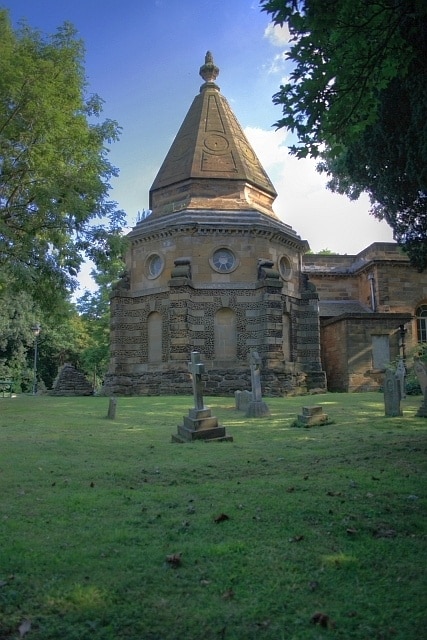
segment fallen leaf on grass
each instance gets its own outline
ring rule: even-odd
[[[21,624],[18,629],[20,637],[21,638],[23,638],[31,629],[31,621],[27,620],[24,620]]]
[[[289,539],[289,542],[299,542],[303,540],[304,540],[304,535],[297,535]]]
[[[265,629],[269,627],[271,623],[272,622],[268,619],[265,620],[261,622],[256,623],[256,626],[259,628],[263,628]]]
[[[214,521],[215,523],[219,523],[224,521],[229,520],[229,516],[224,513],[222,513],[215,517]]]
[[[397,536],[397,532],[393,529],[381,528],[377,528],[379,529],[374,530],[373,534],[375,538],[393,538]]]
[[[351,528],[347,528],[346,531],[348,535],[355,535],[357,533],[357,529],[353,528],[349,527]]]
[[[315,624],[319,625],[325,628],[335,628],[335,624],[328,615],[321,612],[317,612],[312,616],[311,621],[314,625]]]
[[[181,554],[182,553],[175,553],[167,556],[166,561],[174,568],[180,567],[182,563]]]

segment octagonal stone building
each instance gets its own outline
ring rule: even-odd
[[[249,354],[256,350],[261,357],[263,392],[267,395],[280,395],[298,389],[325,388],[326,382],[320,359],[318,295],[301,271],[302,256],[308,249],[308,243],[276,216],[272,207],[277,193],[215,81],[219,72],[209,51],[199,72],[204,80],[150,189],[150,214],[138,222],[129,235],[130,246],[126,258],[127,274],[117,286],[111,298],[111,360],[103,391],[113,395],[146,395],[190,393],[191,381],[187,366],[192,351],[199,351],[206,370],[205,390],[208,395],[232,394],[237,390],[250,388]]]

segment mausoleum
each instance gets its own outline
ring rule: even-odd
[[[224,395],[251,388],[250,352],[259,353],[263,395],[278,395],[315,390],[371,390],[381,388],[386,365],[418,342],[427,341],[427,274],[418,274],[395,243],[375,243],[356,256],[330,256],[307,254],[310,245],[273,212],[276,191],[216,82],[219,71],[209,51],[199,73],[204,80],[150,189],[150,212],[130,231],[125,275],[111,297],[111,360],[103,391],[111,395],[143,395],[191,393],[191,380],[187,365],[192,351],[199,352],[205,367],[205,394]]]
[[[138,223],[129,235],[130,247],[126,258],[127,276],[116,289],[111,301],[111,366],[104,385],[107,393],[136,394],[190,393],[192,387],[187,365],[192,351],[200,352],[206,371],[205,390],[207,394],[234,394],[235,390],[250,388],[249,352],[257,351],[262,359],[263,391],[269,395],[279,395],[297,388],[325,388],[326,382],[320,359],[320,334],[317,293],[301,275],[301,260],[309,245],[293,229],[278,218],[271,208],[277,193],[216,82],[218,71],[209,52],[199,73],[204,80],[150,189],[150,215]]]

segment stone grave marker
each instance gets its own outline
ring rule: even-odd
[[[316,426],[325,424],[329,422],[329,416],[323,412],[323,408],[319,404],[314,406],[304,406],[302,409],[302,414],[298,415],[296,424],[297,426],[308,427]]]
[[[419,417],[426,417],[427,419],[427,386],[424,393],[423,402],[418,410],[416,415]]]
[[[385,412],[385,416],[392,417],[401,416],[402,412],[400,404],[401,402],[401,395],[400,384],[395,374],[392,370],[388,369],[385,374],[384,383],[384,394]]]
[[[204,406],[202,373],[204,373],[204,364],[201,363],[199,352],[193,351],[191,354],[191,360],[188,364],[188,369],[192,376],[194,408],[190,409],[188,416],[183,416],[183,424],[177,427],[178,433],[172,436],[172,442],[182,443],[196,440],[213,441],[233,441],[233,437],[226,434],[225,427],[219,425],[216,417],[212,416],[210,408]]]
[[[250,355],[251,381],[252,390],[251,391],[252,398],[247,408],[246,417],[261,417],[270,414],[269,408],[262,399],[261,380],[260,374],[261,370],[261,358],[257,352],[253,351]]]
[[[235,407],[237,410],[246,411],[249,405],[253,398],[251,392],[247,390],[236,390],[235,393]]]
[[[109,401],[109,405],[108,409],[107,418],[110,419],[114,420],[116,418],[117,398],[113,397],[111,397]]]
[[[427,385],[427,373],[426,368],[421,359],[415,358],[413,367],[419,383],[421,388],[421,391],[424,397],[426,391]]]
[[[406,398],[406,370],[405,365],[402,358],[401,358],[398,363],[395,374],[399,384],[401,399]]]

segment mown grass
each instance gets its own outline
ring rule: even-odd
[[[382,394],[328,394],[316,397],[267,399],[272,416],[251,420],[235,410],[233,398],[209,398],[205,401],[234,438],[232,443],[171,444],[171,436],[192,404],[189,397],[119,398],[116,421],[106,419],[108,398],[17,397],[0,399],[0,639],[57,640],[200,640],[411,639],[425,638],[426,485],[425,481],[427,420],[415,416],[421,397],[405,399],[403,418],[385,418]],[[333,423],[308,429],[291,427],[303,405],[321,404]],[[182,562],[168,562],[167,557],[179,553]]]

